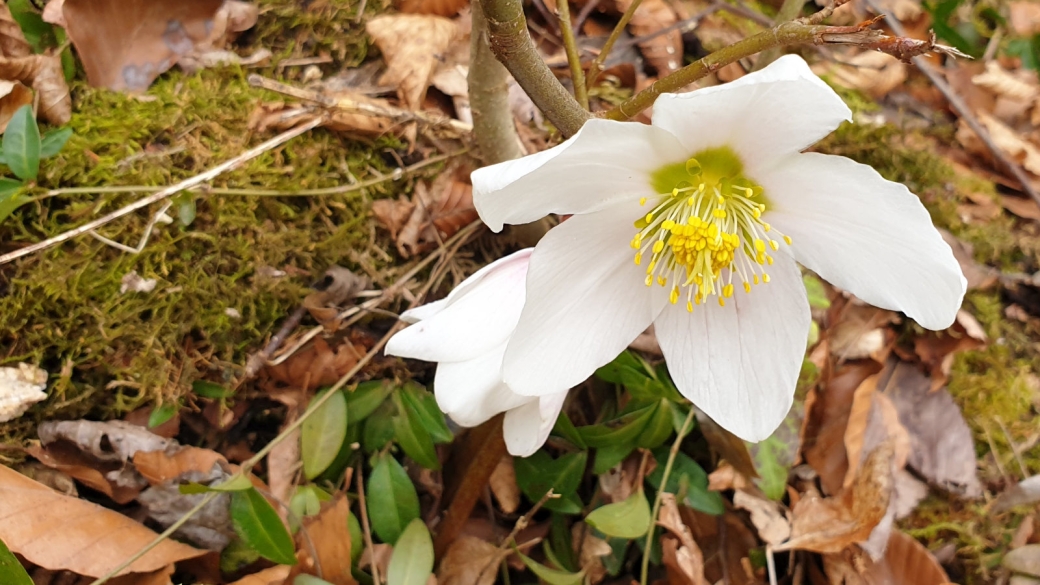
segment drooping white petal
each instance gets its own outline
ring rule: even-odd
[[[517,395],[509,390],[501,380],[501,366],[505,348],[505,343],[473,359],[459,362],[443,362],[438,364],[434,382],[434,392],[439,408],[457,423],[467,427],[479,425],[497,414],[523,405],[529,402],[537,402],[537,398]]]
[[[728,146],[737,151],[751,175],[757,166],[806,148],[831,132],[844,120],[851,120],[851,112],[836,93],[811,72],[805,61],[795,55],[785,55],[764,69],[723,85],[706,88],[683,94],[663,94],[655,101],[652,123],[676,136],[688,150],[688,156],[709,148]]]
[[[474,204],[482,220],[495,232],[501,231],[503,224],[520,224],[534,221],[552,213],[569,214],[594,212],[620,199],[656,195],[650,187],[649,172],[667,163],[685,160],[688,155],[673,136],[663,130],[640,124],[593,119],[585,123],[579,132],[562,144],[543,152],[479,169],[472,174]]]
[[[504,417],[503,426],[503,433],[508,452],[513,456],[524,457],[530,456],[544,444],[556,421],[562,408],[567,395],[567,391],[541,396],[522,406],[509,410]]]
[[[410,314],[406,312],[402,317],[414,318],[418,315],[424,319],[395,334],[388,342],[386,348],[387,354],[439,362],[445,361],[454,362],[471,359],[503,343],[513,330],[524,304],[524,284],[530,251],[525,250],[502,259],[482,269],[461,284],[433,309]]]
[[[951,326],[961,305],[966,288],[966,281],[950,248],[941,238],[920,200],[903,185],[885,180],[872,168],[843,157],[808,153],[791,156],[756,178],[764,188],[771,205],[764,218],[794,240],[790,249],[798,261],[832,283],[881,308],[902,311],[926,328],[937,330]]]
[[[723,308],[712,301],[688,314],[682,303],[667,306],[653,324],[672,378],[680,392],[724,428],[747,441],[759,441],[769,436],[786,416],[790,407],[802,362],[811,318],[806,293],[798,267],[791,258],[782,253],[776,255],[774,264],[768,271],[772,282],[754,287],[749,295],[739,289]]]
[[[598,212],[573,217],[548,232],[532,254],[527,283],[527,302],[508,346],[503,367],[503,378],[513,391],[526,395],[543,395],[576,385],[614,358],[650,323],[660,310],[665,296],[652,294],[653,289],[644,285],[645,269],[635,264],[630,242],[635,232],[633,222],[646,212],[635,202],[624,202]]]

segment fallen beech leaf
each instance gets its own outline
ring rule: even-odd
[[[945,389],[931,391],[931,381],[910,364],[892,362],[879,378],[878,387],[889,397],[899,413],[900,421],[910,433],[911,447],[907,463],[929,482],[955,494],[971,498],[978,497],[983,492],[977,476],[975,450],[971,432],[960,410]]]
[[[668,32],[654,36],[638,43],[639,48],[645,59],[654,69],[658,77],[662,77],[679,69],[683,64],[683,48],[682,35],[679,30],[671,30]],[[644,0],[636,10],[629,24],[632,35],[636,37],[649,37],[677,23],[679,19],[674,9],[663,0]],[[618,0],[618,12],[624,12],[630,5],[632,0]]]
[[[669,574],[669,582],[673,584],[680,583],[684,585],[709,585],[704,575],[705,563],[703,553],[695,541],[689,528],[682,520],[674,495],[670,493],[662,493],[660,514],[657,523],[673,534],[679,541],[668,538],[662,540],[663,561]]]
[[[320,567],[322,578],[333,585],[356,585],[357,581],[351,575],[351,548],[362,544],[352,544],[348,526],[350,506],[345,493],[339,493],[332,500],[322,505],[321,510],[316,516],[309,516],[303,519],[303,528],[297,535],[297,562],[286,580],[290,584],[297,576],[303,574],[318,575],[317,567]]]
[[[27,42],[19,24],[13,17],[6,3],[0,5],[0,56],[9,57],[21,57],[30,55],[32,51],[30,44]]]
[[[443,240],[449,238],[478,217],[472,201],[472,186],[468,180],[469,169],[463,164],[441,173],[428,187],[424,182],[418,182],[411,201],[401,198],[395,201],[384,200],[373,203],[373,214],[391,233],[399,253],[407,258],[439,245]]]
[[[160,451],[138,452],[133,455],[133,463],[138,472],[153,486],[179,478],[190,472],[209,473],[215,465],[228,463],[224,456],[212,450],[189,446],[179,446]]]
[[[926,585],[942,585],[949,582],[949,578],[932,553],[915,539],[900,531],[894,529],[889,536],[883,559],[875,563],[863,573],[862,578],[869,585],[901,584]]]
[[[1031,199],[1006,195],[1001,195],[1000,200],[1001,206],[1015,215],[1022,218],[1040,221],[1040,205]]]
[[[520,493],[516,478],[512,456],[505,455],[496,466],[489,479],[489,487],[503,513],[511,515],[518,509],[520,502]]]
[[[1008,7],[1010,14],[1009,23],[1011,28],[1017,36],[1026,37],[1030,37],[1040,32],[1040,6],[1031,0],[1020,0],[1009,2]]]
[[[991,91],[999,96],[1003,96],[1025,102],[1031,101],[1040,95],[1040,86],[1034,73],[1030,73],[1020,76],[1006,70],[995,60],[987,62],[985,72],[971,77],[974,83]]]
[[[709,583],[727,582],[733,585],[761,585],[762,581],[743,570],[751,549],[759,549],[762,545],[742,518],[735,513],[729,512],[720,517],[699,512],[683,506],[679,510],[684,523],[689,527],[695,541],[702,550],[702,555],[705,560],[705,577]]]
[[[282,565],[269,568],[242,578],[229,585],[284,585],[292,567]]]
[[[265,371],[274,379],[291,386],[312,390],[322,386],[329,386],[338,381],[346,372],[350,370],[367,351],[364,346],[344,338],[334,350],[324,338],[317,337],[289,358],[276,366],[268,366]]]
[[[957,314],[955,323],[948,329],[936,332],[927,332],[914,338],[914,351],[928,369],[931,380],[930,390],[934,391],[945,386],[952,368],[954,358],[957,353],[977,349],[985,345],[986,336],[977,320],[968,312],[960,310]]]
[[[63,14],[68,26],[66,30],[76,48],[91,85],[118,90],[144,91],[156,77],[174,65],[180,57],[193,53],[197,45],[209,42],[212,38],[215,16],[223,0],[64,0]]]
[[[827,330],[827,337],[830,343],[831,354],[839,360],[852,360],[870,358],[883,364],[889,344],[895,334],[886,326],[900,322],[899,314],[852,301],[845,306],[838,322]]]
[[[993,141],[1003,153],[1013,160],[1021,164],[1023,168],[1035,176],[1040,175],[1040,149],[1033,143],[1023,139],[1021,135],[990,114],[981,111],[976,114],[980,123],[988,130]],[[974,132],[960,119],[955,139],[971,152],[989,158],[989,151]]]
[[[122,515],[92,503],[60,494],[4,466],[0,466],[0,499],[4,504],[0,511],[0,538],[15,552],[34,564],[53,570],[67,570],[90,577],[102,576],[155,539],[156,534],[142,525]],[[205,552],[170,540],[165,540],[118,574],[153,572],[178,561],[199,556]]]
[[[65,80],[59,55],[30,55],[24,57],[0,58],[0,79],[19,81],[33,88],[40,98],[38,113],[41,118],[55,125],[65,125],[71,118],[71,102],[70,91]]]
[[[786,540],[791,535],[791,527],[788,519],[784,516],[776,502],[762,498],[756,497],[742,490],[736,490],[732,501],[735,507],[748,511],[751,516],[751,522],[757,528],[760,538],[768,544],[776,545]]]
[[[850,545],[866,541],[874,529],[887,513],[892,490],[893,476],[893,445],[889,442],[880,446],[869,455],[856,479],[848,489],[844,489],[832,498],[822,498],[816,495],[808,495],[797,502],[792,509],[791,539],[773,549],[777,551],[790,550],[808,550],[821,553],[838,553]]]
[[[366,22],[366,30],[382,53],[388,69],[380,80],[380,84],[397,87],[400,100],[409,110],[419,110],[439,58],[445,53],[456,36],[457,28],[453,21],[437,16],[413,14],[382,15]]]
[[[42,423],[38,429],[39,436],[44,446],[62,439],[70,441],[85,452],[102,461],[114,461],[125,462],[131,460],[138,451],[154,451],[164,449],[175,443],[150,432],[145,428],[122,421],[99,422],[83,420],[75,421],[50,421]]]
[[[469,4],[469,0],[398,0],[397,5],[399,11],[405,13],[435,15],[445,17],[450,17],[454,16],[460,12],[462,8]]]
[[[889,92],[903,84],[907,78],[907,64],[890,55],[874,51],[864,51],[844,59],[839,63],[821,63],[812,68],[819,73],[829,73],[834,81],[840,85],[867,93],[876,99],[886,96]]]
[[[121,472],[125,465],[115,462],[103,462],[86,455],[69,442],[59,442],[45,448],[37,445],[31,446],[25,451],[47,467],[64,473],[85,485],[104,494],[119,504],[125,504],[134,500],[147,485],[142,481],[135,481]]]
[[[472,536],[464,535],[454,541],[448,549],[438,568],[437,577],[438,585],[493,585],[499,573],[499,566],[502,561],[511,551],[507,549],[503,550],[488,542]]]

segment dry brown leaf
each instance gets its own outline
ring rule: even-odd
[[[1022,218],[1040,221],[1040,206],[1032,199],[1007,195],[1001,195],[1000,200],[1001,206],[1017,216]]]
[[[296,478],[302,463],[302,458],[300,436],[302,431],[298,428],[292,431],[285,439],[272,448],[267,457],[267,464],[268,470],[267,477],[272,496],[275,501],[289,502],[296,483]],[[284,431],[287,426],[293,424],[298,417],[298,408],[290,407],[280,431]],[[278,511],[281,516],[285,517],[285,508],[279,507]]]
[[[677,70],[683,65],[683,46],[682,35],[679,30],[672,30],[637,43],[648,64],[655,70],[657,76],[661,77]],[[630,31],[634,37],[645,37],[663,30],[677,23],[679,19],[674,9],[663,0],[644,0],[636,10],[629,24]],[[618,0],[618,12],[624,12],[630,5],[632,0]]]
[[[697,409],[696,414],[698,426],[712,450],[731,465],[735,470],[749,479],[753,479],[759,476],[745,442],[720,426],[708,416]]]
[[[67,24],[64,18],[63,10],[64,0],[48,0],[42,12],[42,19],[46,22],[63,28],[67,28]]]
[[[502,550],[490,543],[475,537],[464,535],[454,541],[448,549],[438,568],[437,577],[439,585],[493,585],[499,573],[499,566],[503,559],[510,553],[509,549]]]
[[[398,9],[404,13],[435,15],[445,17],[452,17],[459,13],[463,8],[469,4],[469,0],[398,0],[397,5]]]
[[[657,523],[674,535],[676,539],[666,538],[662,540],[662,560],[668,573],[670,585],[709,585],[705,575],[705,564],[702,551],[695,541],[689,528],[683,521],[673,493],[662,493],[661,508]]]
[[[142,481],[125,481],[125,475],[120,473],[124,467],[123,463],[111,462],[102,462],[86,455],[67,442],[63,442],[46,447],[32,445],[25,451],[47,467],[66,474],[85,485],[104,494],[119,504],[126,504],[134,500],[147,485]]]
[[[1023,139],[1019,134],[995,117],[985,112],[977,112],[977,118],[990,134],[993,141],[1004,154],[1020,164],[1026,170],[1035,176],[1040,175],[1040,149],[1034,144]],[[956,135],[957,140],[971,152],[989,158],[989,151],[974,132],[969,128],[963,120],[959,120]]]
[[[143,91],[162,73],[174,65],[178,59],[195,51],[196,46],[210,42],[213,37],[214,19],[223,0],[64,0],[63,14],[68,26],[66,30],[78,53],[91,85],[118,90]]]
[[[268,366],[265,370],[273,379],[293,387],[311,390],[336,383],[342,376],[348,372],[367,351],[365,347],[348,339],[339,340],[334,350],[324,338],[318,336],[283,362],[274,366]]]
[[[889,92],[903,84],[907,78],[907,65],[893,56],[874,51],[864,51],[844,59],[839,63],[820,62],[812,67],[819,74],[829,73],[834,81],[840,85],[867,93],[873,97],[878,98],[886,96]]]
[[[883,363],[890,344],[895,334],[886,326],[900,322],[899,314],[874,307],[853,300],[846,304],[840,316],[840,320],[826,331],[832,356],[840,360],[852,360],[870,358]]]
[[[489,487],[503,513],[511,515],[518,509],[520,502],[520,492],[518,486],[512,457],[506,454],[496,466],[489,479]]]
[[[231,585],[284,585],[291,569],[289,566],[281,565],[279,566],[271,567],[254,574],[248,575],[230,584]]]
[[[589,585],[595,585],[603,580],[607,576],[608,572],[603,562],[602,556],[612,554],[612,548],[607,541],[592,534],[583,523],[575,522],[571,527],[571,541],[578,554],[578,560],[579,568],[584,571]]]
[[[339,493],[329,502],[323,504],[320,513],[303,519],[303,527],[297,537],[297,555],[298,563],[291,570],[287,582],[292,583],[297,575],[303,574],[318,575],[317,567],[320,566],[322,578],[333,585],[354,585],[358,584],[351,574],[351,549],[352,545],[348,528],[349,502],[345,493]]]
[[[1016,35],[1025,37],[1029,37],[1040,32],[1040,5],[1031,0],[1020,0],[1008,2],[1009,16],[1009,25]]]
[[[153,486],[169,481],[176,480],[186,474],[192,472],[209,473],[215,465],[226,464],[227,462],[224,456],[212,450],[189,446],[176,446],[162,451],[136,452],[133,457],[133,462],[137,471]]]
[[[411,202],[403,198],[383,203],[378,201],[373,204],[373,214],[390,232],[399,253],[406,258],[435,247],[478,217],[472,201],[472,186],[469,181],[469,169],[462,164],[442,173],[428,186],[423,182],[417,183]]]
[[[985,346],[986,336],[977,320],[968,312],[961,310],[957,314],[955,323],[947,330],[936,332],[927,332],[914,338],[914,351],[923,364],[928,368],[931,381],[930,390],[937,390],[946,384],[952,368],[954,356],[958,353],[977,349]]]
[[[71,118],[71,98],[61,65],[60,58],[56,55],[30,55],[22,57],[0,58],[0,79],[18,81],[33,88],[39,96],[39,116],[48,122],[57,125],[65,125]]]
[[[855,478],[864,452],[870,452],[864,450],[864,438],[867,431],[868,421],[874,406],[874,396],[877,386],[878,375],[876,374],[867,378],[858,386],[853,395],[843,440],[845,448],[848,465],[842,487],[849,487]]]
[[[891,443],[885,443],[869,455],[856,479],[848,489],[844,489],[832,498],[824,498],[811,494],[798,501],[792,509],[791,538],[773,550],[808,550],[821,553],[838,553],[850,545],[866,541],[874,529],[887,513],[892,490],[893,474],[893,448]]]
[[[302,303],[304,307],[319,323],[323,325],[328,333],[334,333],[339,327],[338,316],[348,301],[352,301],[360,292],[369,286],[370,282],[368,278],[359,276],[350,270],[341,266],[335,265],[327,269],[321,281],[313,285],[315,291],[307,295]]]
[[[708,583],[728,582],[732,585],[761,585],[762,581],[747,572],[744,567],[751,549],[760,549],[761,544],[752,531],[738,515],[733,513],[726,513],[722,517],[709,515],[681,506],[679,510],[685,524],[689,527],[694,539],[701,549],[705,564],[704,573]]]
[[[448,49],[456,35],[457,28],[454,22],[439,16],[411,14],[377,16],[366,23],[366,30],[382,53],[388,69],[380,80],[381,84],[397,87],[400,100],[409,110],[419,110],[439,59]]]
[[[957,261],[967,281],[968,290],[980,289],[984,290],[993,286],[999,280],[999,271],[991,267],[979,264],[974,259],[974,248],[971,244],[962,241],[946,230],[938,229],[944,240],[950,246]],[[1040,213],[1040,208],[1030,200],[1029,205]]]
[[[883,559],[875,563],[863,573],[862,578],[869,585],[905,584],[922,585],[942,585],[949,582],[949,578],[934,556],[921,544],[915,539],[900,531],[894,529],[889,536]]]
[[[100,577],[153,541],[157,535],[146,527],[122,515],[92,503],[60,494],[4,466],[0,466],[0,499],[4,504],[0,511],[0,538],[13,551],[32,563],[51,570],[67,570],[90,577]],[[178,561],[199,556],[205,552],[174,541],[165,540],[118,574],[154,572]]]
[[[1008,97],[1018,101],[1029,102],[1035,99],[1040,93],[1040,85],[1037,81],[1035,73],[1024,71],[1013,73],[1003,68],[997,60],[986,62],[985,72],[971,77],[974,83],[989,90],[999,96]]]
[[[5,2],[0,5],[0,56],[7,57],[22,57],[30,55],[32,51],[30,44],[27,42],[19,24],[13,17]]]
[[[945,389],[931,391],[931,380],[913,366],[905,363],[890,363],[879,379],[878,386],[892,401],[899,413],[900,421],[910,433],[911,447],[907,463],[929,482],[951,492],[967,497],[981,496],[981,485],[977,477],[975,450],[971,432],[960,410]]]
[[[776,502],[752,495],[742,490],[738,490],[734,492],[733,503],[735,507],[748,511],[751,517],[751,521],[758,531],[759,537],[768,544],[775,546],[786,540],[791,535],[791,526]]]

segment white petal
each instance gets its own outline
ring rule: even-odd
[[[504,437],[508,451],[512,456],[525,457],[530,456],[544,444],[556,421],[562,408],[567,395],[567,391],[545,395],[525,405],[509,410],[504,417],[503,428]]]
[[[517,395],[509,390],[501,380],[502,357],[505,351],[505,343],[501,346],[474,359],[461,362],[442,363],[438,365],[434,382],[434,392],[439,408],[460,425],[468,427],[479,425],[497,414],[530,402],[537,402],[537,398]]]
[[[386,354],[432,361],[461,361],[473,358],[503,343],[513,331],[524,303],[524,284],[530,250],[525,250],[499,260],[479,271],[461,284],[432,310],[418,313],[422,320],[395,334],[387,343]],[[417,313],[406,312],[402,317],[415,318]]]
[[[838,95],[810,71],[807,64],[797,55],[786,55],[762,70],[723,85],[706,88],[683,94],[662,94],[654,104],[653,125],[673,133],[692,155],[705,149],[726,146],[733,148],[741,157],[749,174],[753,176],[755,168],[785,155],[800,151],[830,133],[844,120],[851,120],[851,112]]]
[[[724,428],[747,441],[759,441],[769,436],[786,416],[791,405],[804,354],[811,317],[800,271],[792,259],[784,254],[775,254],[775,264],[769,270],[771,282],[754,287],[749,295],[740,289],[721,307],[713,300],[689,313],[681,303],[667,306],[655,322],[655,330],[673,380],[680,392]]]
[[[495,232],[501,231],[503,224],[521,224],[536,220],[553,213],[565,214],[586,213],[599,210],[620,198],[636,198],[655,195],[650,185],[649,173],[665,164],[684,160],[687,155],[673,136],[657,128],[637,123],[592,119],[585,123],[579,132],[562,144],[543,152],[479,169],[472,174],[474,204],[482,220]]]
[[[949,246],[941,239],[921,201],[903,185],[885,180],[872,168],[842,157],[808,153],[790,157],[759,178],[772,205],[765,218],[794,240],[791,250],[797,260],[830,282],[881,308],[902,311],[926,328],[937,330],[951,326],[961,305],[967,284]]]
[[[633,222],[645,213],[637,202],[625,202],[595,213],[575,216],[549,231],[532,254],[527,283],[527,301],[507,350],[503,368],[503,379],[516,393],[527,395],[543,395],[576,385],[614,358],[641,332],[647,327],[660,310],[664,295],[652,295],[653,289],[644,285],[645,269],[635,264],[630,242],[635,232]]]

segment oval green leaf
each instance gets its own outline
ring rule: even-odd
[[[3,154],[9,168],[17,177],[23,180],[34,180],[38,177],[41,146],[41,140],[38,127],[31,106],[25,105],[17,110],[9,122],[3,136],[2,147]]]
[[[264,497],[255,488],[244,491],[232,492],[230,510],[234,530],[241,540],[260,555],[278,564],[292,565],[296,564],[295,549],[292,538],[276,512]]]
[[[347,392],[348,410],[348,423],[359,422],[371,415],[385,400],[394,389],[388,380],[374,380],[361,383],[352,391]]]
[[[418,518],[411,521],[397,540],[390,559],[388,569],[388,585],[425,585],[432,572],[434,564],[434,550],[431,536],[424,522]]]
[[[645,535],[650,527],[651,519],[651,509],[643,491],[640,489],[624,501],[603,506],[595,510],[586,517],[585,521],[594,528],[608,536],[630,539],[634,539]]]
[[[394,403],[397,407],[399,413],[393,418],[394,438],[408,456],[424,467],[430,469],[437,470],[441,469],[432,437],[421,419],[398,393],[394,398]]]
[[[14,555],[10,551],[2,540],[0,540],[0,583],[7,585],[33,585],[33,582],[23,567]]]
[[[407,473],[397,460],[388,454],[383,453],[378,459],[369,477],[366,488],[368,513],[372,524],[372,528],[384,543],[395,544],[407,525],[413,520],[419,517],[420,512],[418,495]]]
[[[301,429],[301,456],[305,475],[309,479],[315,478],[331,465],[339,452],[347,433],[347,402],[342,392],[338,391],[330,397],[305,420]],[[320,393],[313,401],[319,400],[324,396]]]
[[[44,134],[41,141],[40,154],[41,159],[49,158],[58,154],[72,135],[74,131],[70,128],[62,128],[50,131]]]
[[[17,180],[6,177],[0,177],[0,221],[5,220],[14,210],[31,199],[22,195],[23,184]]]
[[[580,585],[584,582],[585,574],[583,570],[577,573],[571,573],[547,567],[537,562],[516,550],[523,563],[543,581],[551,585]]]

